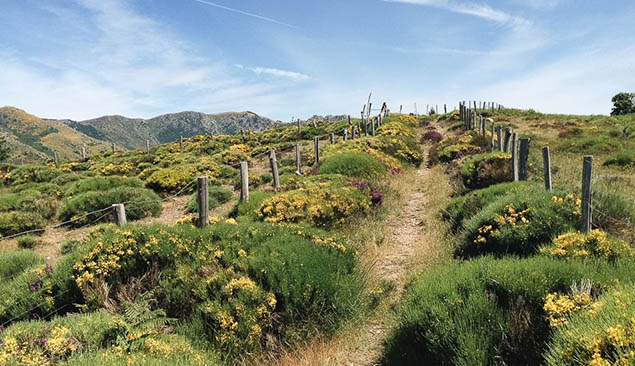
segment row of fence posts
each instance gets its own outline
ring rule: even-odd
[[[479,121],[478,132],[481,136],[486,136],[486,123],[490,121],[490,131],[491,135],[490,146],[492,152],[498,151],[512,154],[511,166],[513,181],[526,181],[528,177],[528,165],[530,142],[530,138],[518,138],[518,134],[514,132],[512,128],[508,127],[503,131],[503,126],[494,124],[493,119],[480,116],[463,102],[459,102],[459,112],[460,118],[465,124],[467,130],[476,130],[476,121]],[[583,233],[589,233],[592,227],[591,178],[593,156],[588,155],[583,158],[582,181],[581,214],[581,222],[580,226]],[[552,184],[550,150],[548,146],[543,146],[542,151],[545,190],[552,191]],[[480,103],[480,107],[489,107],[485,110],[494,110],[494,105],[499,111],[503,108],[501,104],[489,103]],[[470,102],[476,108],[476,102]]]

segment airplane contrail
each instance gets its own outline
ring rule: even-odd
[[[296,26],[266,17],[251,13],[243,11],[238,9],[232,8],[218,4],[209,1],[201,0],[193,0],[195,1],[204,4],[222,9],[251,17],[262,20],[292,28],[297,28]]]

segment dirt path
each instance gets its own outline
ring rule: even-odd
[[[400,299],[415,250],[422,247],[422,225],[429,192],[426,191],[424,183],[429,170],[422,166],[407,183],[407,187],[401,199],[403,205],[397,214],[386,222],[388,229],[385,243],[373,253],[374,273],[378,283],[387,281],[394,284],[395,289],[379,306],[376,311],[365,320],[358,322],[331,339],[316,339],[308,345],[274,362],[280,366],[321,365],[371,366],[379,364],[383,344],[394,320],[390,310]]]

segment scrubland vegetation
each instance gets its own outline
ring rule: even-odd
[[[378,316],[390,318],[379,361],[387,365],[626,365],[635,362],[635,335],[633,331],[635,260],[635,170],[632,153],[635,149],[635,117],[545,115],[531,111],[507,109],[483,114],[531,139],[527,182],[513,182],[510,154],[490,151],[491,137],[465,130],[456,112],[432,116],[391,115],[373,137],[365,136],[330,144],[325,136],[350,128],[347,121],[303,125],[300,142],[304,175],[297,175],[293,151],[298,134],[295,125],[240,136],[200,136],[153,148],[149,153],[140,150],[96,155],[85,161],[44,165],[0,165],[0,234],[6,236],[34,229],[30,235],[0,242],[0,364],[15,365],[117,365],[276,364],[280,354],[304,348],[315,336],[337,339],[336,348],[353,341],[336,335],[345,328],[368,333],[363,319]],[[372,277],[373,247],[394,238],[379,232],[385,222],[397,215],[395,202],[409,201],[399,184],[420,184],[411,172],[426,168],[438,177],[427,179],[426,219],[420,223],[424,242],[402,266],[408,266],[406,286]],[[593,231],[580,234],[581,162],[585,154],[593,154]],[[193,182],[199,175],[208,175],[210,208],[218,208],[206,229],[193,226],[198,206]],[[56,255],[49,259],[35,253],[51,244],[42,240],[58,224],[70,232],[87,230],[81,239],[58,243]],[[170,225],[153,223],[151,218],[164,215],[165,204],[177,196],[185,196],[178,215]],[[250,200],[238,203],[239,161],[249,161]],[[554,189],[545,191],[540,146],[550,146]],[[111,224],[110,204],[126,202],[129,224],[120,228]],[[281,187],[274,189],[266,151],[277,149]],[[314,164],[313,139],[320,136],[320,164]]]

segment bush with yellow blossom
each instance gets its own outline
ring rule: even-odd
[[[557,258],[566,259],[579,259],[583,260],[592,257],[605,259],[609,261],[614,261],[619,258],[628,257],[633,257],[635,253],[632,247],[622,240],[609,237],[605,232],[596,229],[587,234],[583,234],[578,232],[574,232],[563,234],[555,238],[552,245],[541,248],[541,253]]]

